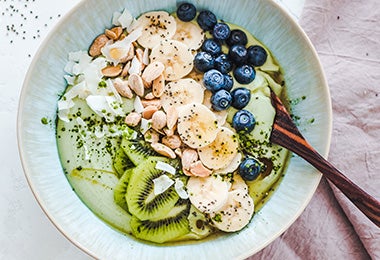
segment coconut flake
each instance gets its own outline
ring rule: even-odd
[[[136,96],[134,102],[134,106],[135,112],[140,113],[142,113],[144,109],[144,107],[139,96]]]
[[[147,48],[145,48],[143,54],[142,61],[144,65],[148,65],[150,63],[149,56],[149,49]]]
[[[117,22],[123,27],[121,28],[126,28],[130,26],[132,23],[134,19],[134,18],[130,12],[126,9],[124,9],[123,13],[117,18]]]
[[[151,125],[151,120],[149,120],[142,118],[141,120],[140,131],[143,135],[144,134],[150,129],[152,124]]]
[[[117,11],[113,13],[112,24],[116,26],[120,26],[121,25],[119,21],[118,20],[121,15],[123,14]]]
[[[121,103],[123,102],[121,97],[120,95],[114,86],[113,81],[112,83],[111,79],[107,79],[107,82],[106,80],[107,87],[108,87],[115,97],[117,101],[117,102]]]
[[[189,197],[189,196],[186,190],[185,191],[185,186],[181,179],[177,178],[175,179],[175,183],[174,187],[176,191],[180,198],[184,199],[188,199]]]
[[[177,174],[176,173],[176,169],[172,166],[171,165],[161,161],[158,161],[156,164],[155,168],[159,170],[161,170],[169,173],[173,175]]]
[[[140,75],[142,70],[142,65],[138,58],[136,57],[138,56],[134,56],[131,62],[131,66],[129,70],[128,71],[129,75],[133,74],[137,74]]]
[[[166,175],[165,174],[153,180],[154,186],[154,195],[158,195],[164,192],[171,187],[174,183],[174,181]]]

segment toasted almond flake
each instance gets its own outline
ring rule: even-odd
[[[122,67],[119,65],[115,65],[117,66],[108,66],[102,69],[101,71],[104,76],[107,77],[113,78],[118,76],[120,75],[122,71]]]
[[[131,99],[133,96],[133,94],[131,90],[128,85],[128,81],[123,80],[119,78],[116,78],[113,82],[113,84],[115,88],[120,95],[129,99]]]
[[[181,158],[182,156],[182,152],[180,148],[176,148],[174,151],[177,156]]]
[[[158,111],[157,107],[155,106],[147,106],[147,108],[146,106],[142,112],[142,117],[146,119],[151,119],[153,115],[156,111]]]
[[[163,95],[165,88],[165,81],[164,76],[162,73],[161,75],[157,77],[157,78],[153,80],[152,87],[152,91],[153,95],[157,97],[161,97]]]
[[[211,175],[213,171],[205,167],[201,161],[200,160],[196,162],[191,164],[190,168],[190,172],[195,176],[202,177],[206,177]]]
[[[118,26],[116,27],[111,28],[111,31],[115,33],[117,38],[115,39],[119,39],[123,31],[122,27]]]
[[[173,106],[170,106],[167,110],[167,126],[170,130],[171,129],[176,125],[178,117],[178,113],[177,109]]]
[[[91,57],[95,57],[101,55],[101,50],[106,44],[109,40],[109,38],[104,34],[102,34],[95,38],[95,39],[89,49],[89,54]]]
[[[158,161],[156,164],[155,169],[161,170],[171,174],[174,175],[176,174],[176,169],[172,166],[171,165],[161,161]]]
[[[164,192],[172,186],[175,182],[166,175],[164,175],[166,174],[162,175],[157,178],[153,179],[154,187],[154,195],[158,195]]]
[[[188,148],[187,148],[183,150],[182,153],[181,159],[182,167],[187,170],[190,170],[190,168],[193,163],[197,162],[198,158],[198,154],[196,150]]]
[[[130,46],[128,52],[126,56],[122,58],[120,62],[123,63],[129,62],[130,61],[134,58],[135,54],[134,51],[135,53],[135,48],[133,44],[130,44]],[[130,70],[130,67],[129,68]]]
[[[170,136],[166,136],[162,138],[162,143],[172,149],[176,149],[180,147],[182,144],[182,142],[179,136],[177,135],[172,135]]]
[[[128,84],[129,86],[136,94],[137,95],[141,97],[144,95],[144,88],[143,83],[141,78],[138,74],[134,73],[132,75],[131,73],[128,79]]]
[[[174,127],[170,129],[169,129],[165,127],[163,130],[166,136],[170,136],[174,135],[176,128],[176,126]]]
[[[128,72],[130,68],[131,64],[131,62],[129,61],[124,65],[121,75],[121,77],[125,77],[128,76],[129,72]]]
[[[150,89],[152,86],[152,82],[148,82],[143,79],[143,83],[145,88],[148,89]]]
[[[156,151],[158,153],[164,156],[172,159],[176,158],[176,155],[173,150],[166,146],[160,143],[152,143],[151,145],[152,149]]]
[[[143,62],[143,55],[144,51],[140,48],[136,48],[135,53],[135,54],[137,58],[141,63],[141,64],[145,66],[145,64]]]
[[[151,62],[153,63],[148,64],[143,73],[142,76],[143,79],[148,82],[152,82],[152,81],[160,76],[163,72],[165,68],[164,64],[162,62],[158,61]]]
[[[154,97],[153,93],[149,92],[151,93],[146,94],[144,98],[144,99],[148,100],[152,100],[155,99],[155,95]]]
[[[144,50],[143,57],[142,61],[144,65],[148,65],[150,61],[149,58],[149,48],[145,48]]]
[[[159,109],[158,110],[162,107],[161,105],[161,101],[158,99],[152,99],[148,100],[145,99],[141,100],[142,104],[144,107],[151,106],[155,106]]]
[[[132,112],[128,114],[125,119],[125,123],[129,126],[133,127],[137,126],[140,123],[141,119],[141,115],[139,113],[135,112]]]
[[[144,140],[147,142],[151,143],[155,143],[159,142],[159,133],[156,131],[152,129],[150,129],[146,131],[144,135]]]
[[[109,38],[113,40],[116,40],[118,38],[115,32],[109,29],[105,29],[105,35]]]
[[[152,116],[152,128],[156,130],[160,130],[166,126],[166,116],[165,112],[161,111],[156,111]],[[172,148],[171,146],[170,148]]]

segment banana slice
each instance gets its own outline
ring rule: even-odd
[[[150,62],[158,61],[162,62],[165,66],[164,74],[165,80],[171,81],[181,79],[192,71],[193,67],[193,60],[194,58],[190,49],[184,44],[178,41],[174,40],[163,40],[156,46],[152,50],[150,57]]]
[[[204,147],[198,149],[199,158],[205,166],[211,169],[219,169],[227,167],[234,159],[238,152],[238,144],[237,135],[231,130],[225,127],[221,127],[215,139],[211,144]]]
[[[243,190],[248,193],[248,186],[245,181],[244,181],[240,175],[235,173],[232,180],[232,184],[230,190],[230,191],[237,190]]]
[[[191,148],[201,148],[206,146],[212,143],[215,139],[219,131],[214,113],[205,106],[201,104],[197,103],[192,103],[187,105],[180,107],[178,114],[178,119],[177,130],[180,136],[181,140]]]
[[[155,11],[153,12],[148,12],[142,15],[137,19],[137,23],[142,27],[142,34],[137,40],[139,44],[145,48],[151,49],[160,44],[161,41],[167,39],[171,39],[174,35],[176,31],[176,23],[175,18],[168,13],[164,11]]]
[[[213,213],[219,210],[226,204],[229,192],[228,193],[229,187],[228,182],[223,180],[222,176],[215,175],[205,177],[190,177],[187,184],[187,189],[191,203],[199,210],[204,213]]]
[[[204,32],[200,27],[195,24],[191,22],[184,22],[176,18],[176,22],[177,26],[176,31],[172,39],[183,43],[187,46],[192,50],[196,50],[200,48],[204,40],[205,36]]]
[[[164,89],[164,92],[161,97],[161,103],[165,111],[169,111],[167,110],[171,107],[179,108],[177,107],[185,105],[192,103],[202,103],[204,94],[204,90],[202,86],[194,80],[190,78],[185,78],[177,81],[172,81],[167,84]]]
[[[233,159],[230,164],[223,168],[215,170],[214,173],[215,174],[220,174],[222,175],[234,172],[239,166],[242,160],[242,155],[241,153],[237,153],[237,154]]]
[[[246,191],[241,189],[236,189],[228,193],[228,198],[226,204],[218,211],[210,215],[213,225],[220,230],[227,232],[234,232],[240,230],[248,224],[252,217],[254,210],[254,203],[252,199]]]

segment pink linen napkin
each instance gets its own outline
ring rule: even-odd
[[[333,109],[333,132],[329,160],[348,177],[373,196],[380,201],[380,0],[306,0],[300,23],[314,45],[321,60],[330,87]],[[250,260],[265,259],[380,259],[380,230],[371,222],[338,190],[323,178],[311,202],[302,214],[290,228],[270,245],[255,255],[249,258]]]

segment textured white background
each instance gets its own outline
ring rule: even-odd
[[[34,198],[24,176],[18,154],[16,135],[16,123],[18,100],[25,74],[34,55],[45,36],[54,26],[79,0],[52,1],[46,0],[0,0],[0,246],[0,259],[87,259],[91,258],[79,250],[62,235],[46,217]],[[304,0],[277,0],[295,19],[299,18],[304,4]]]

